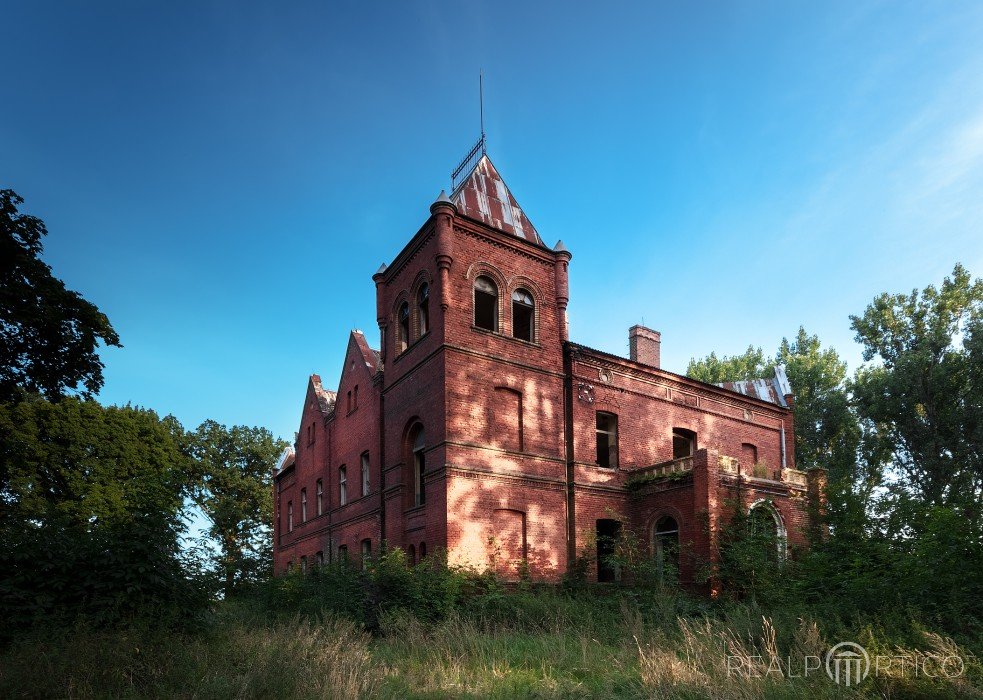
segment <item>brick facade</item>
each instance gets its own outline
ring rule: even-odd
[[[423,226],[389,265],[375,274],[380,351],[372,350],[359,330],[351,333],[337,391],[324,390],[317,374],[310,377],[296,445],[282,459],[274,478],[275,570],[379,550],[380,544],[404,548],[412,559],[445,550],[451,563],[494,568],[508,579],[526,573],[537,580],[556,580],[611,527],[629,527],[644,547],[656,552],[655,528],[677,527],[680,579],[695,583],[702,565],[713,560],[716,536],[737,505],[767,508],[790,545],[805,544],[810,477],[795,470],[791,395],[761,397],[695,381],[659,368],[660,334],[639,326],[631,328],[631,360],[569,342],[566,321],[570,254],[560,242],[553,250],[545,246],[485,156],[450,198],[441,195]],[[483,289],[494,289],[497,303],[476,300]],[[606,447],[597,435],[601,425],[614,429]],[[362,464],[368,464],[367,490],[363,492]],[[606,572],[594,564],[590,575],[605,578]],[[811,490],[818,494],[821,474],[817,474]]]

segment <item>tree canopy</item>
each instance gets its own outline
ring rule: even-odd
[[[218,548],[218,552],[209,558],[212,570],[221,580],[225,595],[231,595],[238,584],[255,577],[256,573],[272,566],[271,524],[273,517],[271,483],[272,471],[278,456],[287,445],[285,441],[275,439],[266,428],[242,426],[227,427],[209,419],[186,437],[186,452],[192,459],[193,474],[191,499],[209,521],[209,536]]]
[[[119,337],[106,316],[94,305],[53,276],[51,268],[40,259],[46,227],[40,219],[17,211],[24,200],[11,189],[0,190],[0,400],[9,400],[23,392],[36,392],[53,399],[74,391],[87,398],[98,392],[103,384],[103,363],[96,352],[100,343],[120,347]]]

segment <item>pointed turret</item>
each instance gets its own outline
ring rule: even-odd
[[[481,221],[499,230],[537,244],[544,245],[538,233],[513,196],[488,156],[483,154],[468,174],[455,189],[450,198],[461,214]]]

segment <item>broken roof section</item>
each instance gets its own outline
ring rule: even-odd
[[[764,378],[720,383],[717,386],[754,398],[775,404],[787,408],[789,407],[785,396],[791,395],[792,391],[783,365],[777,365],[775,369],[775,376],[769,380]]]
[[[487,155],[483,154],[469,173],[455,189],[451,196],[451,200],[457,207],[459,212],[471,218],[479,220],[499,230],[543,246],[542,239],[511,193]]]
[[[381,354],[379,350],[371,349],[361,330],[356,329],[352,331],[352,335],[361,353],[367,367],[372,373],[382,369]]]
[[[310,380],[319,405],[319,409],[324,413],[329,413],[333,411],[336,401],[336,392],[323,389],[322,380],[318,374],[312,374]]]

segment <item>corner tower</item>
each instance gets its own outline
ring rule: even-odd
[[[374,276],[384,365],[383,412],[386,461],[385,511],[386,537],[392,545],[446,547],[450,561],[483,567],[492,564],[511,577],[525,565],[541,576],[558,574],[566,568],[563,346],[566,339],[567,271],[571,255],[561,244],[549,249],[479,142],[463,165],[450,197],[442,192],[430,209],[430,217],[397,257]]]

